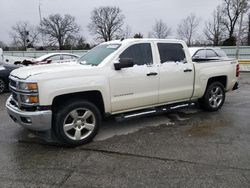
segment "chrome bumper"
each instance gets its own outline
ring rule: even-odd
[[[43,111],[35,111],[33,112],[23,111],[19,109],[10,103],[11,97],[11,95],[7,100],[6,105],[7,111],[13,121],[19,124],[28,129],[36,131],[44,131],[49,130],[51,129],[52,119],[52,112],[51,110]]]

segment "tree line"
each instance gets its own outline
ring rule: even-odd
[[[199,17],[192,13],[180,21],[175,31],[166,23],[161,19],[156,20],[151,30],[146,37],[151,38],[161,38],[176,37],[186,41],[188,46],[197,45],[211,45],[216,46],[223,45],[227,46],[236,45],[237,36],[241,14],[248,15],[248,19],[243,22],[243,32],[240,38],[240,42],[246,45],[250,45],[250,17],[248,0],[221,0],[221,4],[215,8],[209,20],[205,21],[204,26],[203,33],[199,35],[198,32],[202,26],[202,21]],[[90,47],[82,33],[81,28],[77,23],[75,17],[68,14],[64,15],[56,14],[52,14],[47,17],[42,19],[39,26],[32,26],[29,22],[25,21],[18,22],[11,27],[10,36],[12,40],[12,46],[14,46],[21,50],[37,47],[41,50],[45,47],[50,49],[57,48],[61,50],[66,49],[89,49]],[[119,7],[103,6],[94,9],[91,13],[90,22],[87,27],[91,35],[95,37],[97,43],[104,41],[108,41],[123,38],[144,38],[143,34],[139,32],[132,34],[132,28],[128,25],[124,26],[125,15],[124,15]],[[8,49],[7,45],[0,41],[0,47]]]

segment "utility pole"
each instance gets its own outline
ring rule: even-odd
[[[243,17],[244,13],[244,6],[246,2],[246,0],[241,0],[242,6],[241,4],[241,9],[240,22],[238,35],[237,39],[236,50],[236,59],[239,59],[239,50],[241,38],[242,32]]]
[[[40,23],[42,21],[41,10],[41,1],[39,0],[39,6],[38,4],[39,13]]]
[[[42,18],[41,9],[41,0],[39,0],[38,4],[39,2],[38,6],[39,14],[40,24],[42,22]],[[44,48],[44,36],[42,33],[42,45]]]

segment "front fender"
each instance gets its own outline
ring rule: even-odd
[[[89,91],[98,91],[101,93],[103,100],[105,111],[106,112],[110,112],[111,106],[110,107],[109,89],[109,84],[108,79],[102,76],[90,76],[86,77],[81,77],[77,78],[75,77],[71,79],[67,78],[49,80],[43,81],[45,82],[38,83],[39,87],[39,99],[40,105],[45,106],[52,105],[52,103],[55,97],[62,95],[75,93]]]

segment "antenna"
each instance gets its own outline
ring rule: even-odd
[[[40,23],[41,25],[42,20],[41,7],[41,0],[38,0],[38,7],[39,13]],[[42,45],[44,48],[44,34],[42,34]]]

